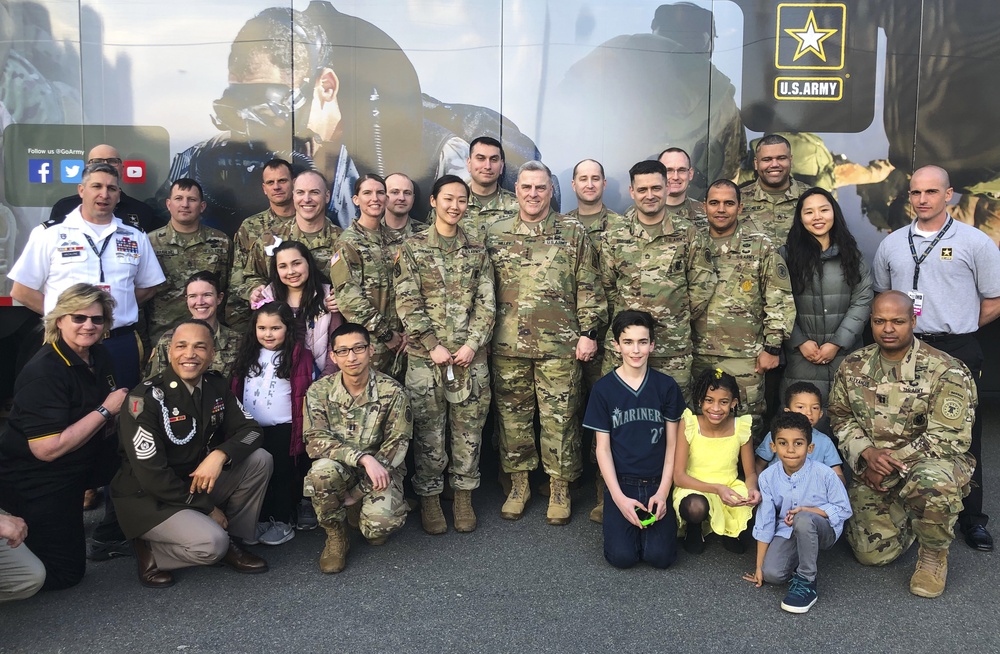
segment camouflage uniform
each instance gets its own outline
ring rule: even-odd
[[[218,372],[228,381],[236,357],[241,335],[240,333],[224,325],[220,324],[218,328],[213,335],[213,341],[215,353],[210,369]],[[162,372],[169,367],[169,347],[175,329],[169,329],[160,338],[146,367],[144,378],[147,379]]]
[[[550,477],[573,482],[582,470],[578,408],[581,388],[581,371],[575,356],[580,333],[597,329],[607,322],[607,300],[599,279],[599,257],[582,224],[552,211],[536,224],[525,224],[518,214],[495,221],[487,232],[487,245],[496,276],[497,318],[492,341],[495,391],[500,427],[501,463],[505,472],[531,471],[537,467],[539,458],[533,432],[534,406],[537,399],[541,427],[540,444],[542,465]]]
[[[150,304],[150,339],[155,342],[169,329],[189,317],[185,292],[187,279],[194,273],[207,270],[219,276],[222,292],[227,292],[230,270],[232,246],[229,238],[221,231],[202,225],[192,234],[179,233],[169,224],[149,234],[149,240],[166,278],[166,283],[158,289]]]
[[[883,371],[879,346],[871,345],[848,355],[836,373],[828,410],[841,453],[856,474],[848,490],[854,515],[844,530],[857,559],[865,565],[885,565],[903,554],[916,538],[922,546],[932,550],[946,550],[954,537],[953,530],[976,463],[969,451],[975,409],[979,399],[970,372],[960,361],[915,339],[910,350],[888,375]],[[876,492],[857,479],[868,464],[860,454],[869,447],[894,449],[893,457],[907,465],[906,473],[895,473],[883,481],[889,492]]]
[[[793,220],[798,198],[810,187],[792,178],[791,184],[778,201],[760,187],[758,180],[741,187],[742,214],[739,220],[753,231],[762,233],[770,237],[779,247],[785,243]]]
[[[316,232],[308,233],[303,232],[294,220],[287,223],[280,223],[260,235],[253,244],[244,267],[238,271],[234,269],[231,285],[233,295],[248,301],[252,290],[259,286],[266,286],[269,282],[269,269],[273,248],[285,241],[299,241],[311,252],[319,271],[326,271],[336,248],[336,243],[342,230],[327,219],[324,219],[322,229]]]
[[[470,193],[469,198],[467,212],[461,223],[462,227],[471,238],[480,242],[485,242],[488,229],[492,223],[502,218],[518,214],[520,210],[515,194],[498,186],[496,192],[490,196],[484,197]],[[433,224],[434,216],[432,211],[429,222]]]
[[[792,332],[796,313],[788,272],[784,261],[767,236],[752,232],[745,226],[738,226],[735,232],[726,239],[712,239],[713,260],[718,281],[717,289],[704,314],[694,321],[692,337],[694,348],[693,376],[697,377],[703,370],[719,368],[736,377],[741,392],[740,415],[752,415],[758,430],[765,410],[764,375],[756,372],[756,358],[764,346],[779,348]]]
[[[346,321],[358,323],[366,327],[373,336],[372,344],[376,350],[371,362],[372,368],[399,378],[402,368],[397,369],[397,354],[388,349],[383,340],[390,331],[402,332],[402,326],[396,313],[392,275],[393,259],[399,251],[391,252],[386,244],[388,238],[385,229],[379,225],[378,230],[370,230],[364,227],[356,220],[343,233],[337,242],[337,252],[331,261],[330,276],[339,309]]]
[[[684,202],[676,206],[666,205],[666,210],[668,214],[675,222],[679,219],[685,220],[691,223],[700,231],[707,233],[708,227],[707,214],[704,208],[704,204],[687,197]]]
[[[703,314],[715,290],[716,280],[711,249],[708,238],[687,221],[675,223],[668,214],[662,224],[662,233],[653,238],[640,223],[634,205],[625,214],[622,220],[604,234],[601,250],[601,271],[603,286],[607,290],[612,316],[626,309],[649,311],[656,321],[655,338],[656,347],[649,361],[650,366],[674,378],[689,402],[692,357],[691,322]],[[612,348],[613,335],[609,332],[606,338],[607,352],[604,362],[605,375],[621,364],[621,358]]]
[[[232,268],[234,281],[238,275],[242,278],[242,272],[246,265],[249,258],[252,246],[258,237],[280,225],[294,223],[294,216],[283,217],[276,214],[269,208],[245,219],[233,237],[233,245]],[[248,303],[237,301],[227,303],[226,319],[228,324],[235,329],[242,332],[248,323],[251,314]]]
[[[341,372],[319,379],[310,386],[306,394],[303,421],[303,439],[308,454],[314,461],[304,481],[304,495],[311,498],[319,523],[325,527],[334,522],[343,523],[346,517],[343,499],[355,486],[363,493],[359,526],[363,536],[370,540],[389,535],[402,527],[406,517],[406,506],[403,495],[404,461],[412,432],[412,416],[405,389],[396,380],[370,369],[366,389],[354,399],[344,386]],[[374,491],[369,477],[359,461],[365,455],[372,455],[390,473],[390,485],[382,491]]]
[[[446,425],[451,427],[451,484],[455,490],[474,490],[480,483],[479,464],[482,434],[491,398],[489,373],[486,362],[486,350],[491,338],[495,315],[495,301],[493,269],[484,246],[471,240],[459,226],[455,244],[449,250],[434,228],[412,237],[402,247],[395,275],[397,312],[410,339],[406,380],[414,416],[414,489],[419,496],[439,495],[444,487],[444,472],[449,462],[446,452]],[[445,391],[445,369],[433,363],[428,353],[439,344],[454,354],[465,344],[477,353],[468,369],[450,367],[471,386],[471,394],[462,402],[448,403]]]
[[[428,230],[429,224],[415,221],[411,218],[409,218],[403,228],[398,230],[388,226],[383,218],[381,223],[386,235],[386,245],[393,257],[400,245],[407,239],[416,234],[423,233]]]
[[[622,216],[605,206],[600,213],[581,217],[577,208],[564,215],[578,220],[584,225],[593,244],[600,254],[602,235],[610,226],[622,220]],[[604,342],[612,315],[609,304],[609,320],[598,331],[598,351],[591,361],[582,362],[582,373],[585,386],[585,392],[588,392],[603,374],[603,362],[605,350]]]

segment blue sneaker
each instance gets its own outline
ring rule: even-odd
[[[816,581],[809,581],[795,573],[791,580],[789,590],[781,604],[781,608],[786,611],[791,613],[802,614],[807,612],[817,601]]]
[[[280,545],[294,538],[295,532],[293,528],[289,524],[277,521],[272,516],[268,522],[258,523],[257,530],[257,539],[260,544],[272,546]]]

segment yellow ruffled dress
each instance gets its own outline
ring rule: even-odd
[[[724,484],[745,497],[749,494],[745,483],[737,477],[740,447],[750,439],[752,419],[749,415],[735,418],[735,432],[732,436],[720,438],[703,436],[700,432],[698,417],[687,408],[683,415],[684,435],[689,445],[689,450],[686,471],[688,475],[706,483]],[[745,530],[752,515],[752,507],[743,506],[733,507],[725,505],[717,494],[700,492],[690,489],[673,486],[673,505],[678,521],[680,535],[686,533],[686,524],[680,515],[679,508],[682,498],[692,494],[701,494],[707,499],[710,510],[709,517],[702,525],[703,534],[714,533],[724,536],[735,537]]]

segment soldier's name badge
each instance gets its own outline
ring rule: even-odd
[[[940,259],[942,260],[949,261],[953,259],[953,247],[942,247],[940,253]]]
[[[914,310],[914,315],[919,317],[922,313],[922,309],[924,301],[924,293],[917,291],[911,291],[906,294],[913,300]]]

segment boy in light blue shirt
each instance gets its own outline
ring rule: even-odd
[[[780,607],[790,613],[806,613],[817,601],[816,581],[818,550],[831,548],[842,533],[844,522],[853,514],[845,487],[830,467],[806,457],[811,445],[812,427],[807,417],[795,412],[784,412],[777,416],[772,424],[773,442],[772,447],[781,465],[768,466],[758,477],[758,485],[761,496],[753,532],[758,544],[755,572],[743,576],[759,588],[763,583],[782,584],[790,579],[789,589]]]
[[[846,487],[847,483],[842,468],[842,460],[835,445],[829,436],[815,429],[815,425],[823,416],[820,390],[813,384],[806,382],[795,382],[787,388],[784,396],[785,410],[802,414],[808,418],[811,425],[811,445],[808,451],[808,458],[826,465],[832,469]],[[772,437],[769,432],[755,451],[757,473],[761,472],[769,465],[775,465],[778,461],[772,447]]]

